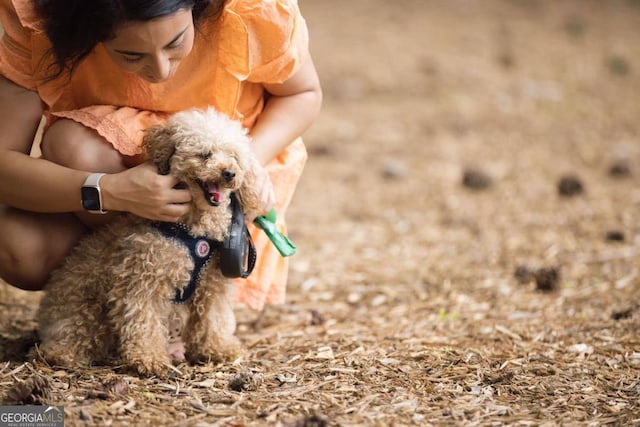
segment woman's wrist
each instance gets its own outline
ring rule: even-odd
[[[106,175],[103,173],[90,173],[86,178],[81,187],[81,200],[83,208],[90,213],[99,214],[106,214],[107,212],[104,205],[100,181]]]

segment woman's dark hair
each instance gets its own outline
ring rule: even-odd
[[[54,58],[47,72],[46,81],[54,80],[66,71],[71,74],[76,67],[93,49],[97,44],[114,38],[118,28],[127,21],[146,21],[171,14],[181,9],[191,9],[195,24],[204,18],[219,13],[226,0],[35,0],[37,13],[45,20],[45,32],[52,45],[49,55]]]

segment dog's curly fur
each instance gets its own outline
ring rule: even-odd
[[[209,265],[191,298],[183,304],[173,304],[176,289],[189,283],[193,262],[186,248],[162,235],[149,221],[130,215],[123,215],[112,223],[97,230],[83,239],[51,277],[38,312],[40,351],[46,360],[54,364],[69,367],[78,367],[107,362],[115,355],[119,356],[123,365],[135,369],[139,374],[165,376],[170,368],[168,318],[177,316],[184,320],[185,326],[182,333],[187,358],[192,362],[219,361],[238,355],[240,345],[235,335],[235,318],[232,308],[228,281],[221,273],[217,263]],[[213,110],[204,110],[191,110],[175,114],[163,125],[149,129],[145,135],[144,146],[150,159],[157,165],[160,172],[173,175],[186,184],[192,194],[191,211],[183,220],[192,235],[223,242],[230,222],[229,195],[235,191],[248,218],[254,218],[260,211],[259,197],[254,187],[257,163],[250,151],[248,135],[240,124]],[[212,199],[211,189],[215,189],[216,197]]]

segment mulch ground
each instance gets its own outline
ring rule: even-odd
[[[246,348],[242,357],[232,363],[196,366],[178,365],[170,379],[140,378],[113,366],[68,372],[27,357],[36,340],[33,318],[39,297],[0,285],[0,392],[2,403],[63,404],[68,426],[211,426],[564,425],[640,426],[640,30],[640,2],[632,0],[546,2],[541,0],[434,1],[428,0],[300,0],[312,33],[312,49],[325,91],[324,111],[305,137],[311,157],[289,213],[290,235],[300,249],[292,259],[288,302],[259,314],[238,306],[238,335]]]

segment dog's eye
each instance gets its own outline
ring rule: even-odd
[[[199,156],[204,160],[209,160],[211,158],[212,154],[211,152],[208,152],[204,153],[200,153]]]

